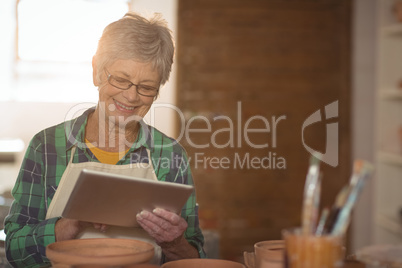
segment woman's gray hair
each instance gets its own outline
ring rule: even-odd
[[[155,13],[152,18],[147,19],[133,12],[128,12],[119,20],[110,24],[105,28],[99,41],[97,50],[95,55],[96,59],[97,76],[96,79],[98,84],[101,85],[101,76],[107,66],[120,59],[130,59],[142,62],[151,62],[154,68],[158,71],[161,80],[159,84],[163,85],[168,81],[173,61],[174,51],[174,45],[171,31],[167,28],[167,23],[161,16],[161,14]]]

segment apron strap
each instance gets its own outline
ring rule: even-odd
[[[71,150],[71,156],[70,157],[69,164],[71,164],[73,160],[76,148],[76,146],[74,145]]]
[[[150,150],[146,148],[146,149],[148,156],[149,165],[151,168],[153,174],[154,180],[158,180],[156,174],[155,165],[154,167],[153,162],[151,156],[151,152]]]

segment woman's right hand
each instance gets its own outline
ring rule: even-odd
[[[92,226],[102,232],[104,232],[107,230],[108,226],[104,224],[94,223],[84,222],[76,220],[63,218],[61,218],[56,222],[55,227],[55,235],[56,241],[59,241],[75,239],[78,234],[85,228],[91,226]]]

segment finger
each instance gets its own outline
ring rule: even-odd
[[[149,221],[153,222],[158,225],[161,225],[163,221],[164,222],[167,222],[164,218],[160,217],[157,215],[151,212],[144,210],[137,215],[137,217],[138,217],[149,220]]]
[[[106,232],[109,227],[109,226],[105,224],[101,224],[100,231],[102,232]]]
[[[145,212],[143,213],[139,213],[137,216],[138,221],[143,228],[147,231],[149,235],[153,237],[158,243],[165,242],[170,242],[183,235],[183,234],[187,227],[186,220],[182,219],[180,224],[176,226],[167,221],[156,216],[149,212]],[[146,215],[149,218],[145,218]]]
[[[137,216],[137,220],[140,225],[150,236],[154,238],[157,243],[163,242],[163,235],[162,235],[157,231],[161,229],[159,228],[153,223],[147,219],[141,217],[139,213]]]
[[[157,225],[150,221],[146,219],[142,219],[142,225],[141,225],[146,232],[153,238],[154,238],[157,244],[163,246],[161,247],[166,247],[171,245],[175,241],[181,237],[183,237],[183,231],[182,231],[177,227],[173,228],[169,231],[164,230],[158,227]]]
[[[153,210],[153,213],[158,216],[169,222],[172,225],[177,226],[181,229],[187,229],[187,222],[180,216],[175,213],[159,208],[157,208]],[[167,228],[171,228],[173,226],[167,226]],[[164,228],[164,229],[169,230],[169,229]]]
[[[151,212],[144,210],[141,211],[141,212],[137,214],[137,217],[144,218],[144,219],[148,219],[148,220],[152,218],[155,218],[155,214],[154,216]]]
[[[99,223],[92,223],[93,227],[98,230],[102,232],[106,232],[108,228],[108,225],[103,224]]]
[[[159,226],[162,219],[159,218],[153,215],[152,214],[152,213],[145,211],[142,212],[138,214],[137,215],[137,221],[141,222],[144,225],[152,230],[152,232],[160,232],[161,230],[161,228]]]
[[[153,210],[153,213],[161,218],[162,218],[174,225],[179,225],[181,220],[181,217],[175,213],[168,211],[164,209],[158,208],[157,208]]]
[[[147,211],[143,211],[138,215],[141,217],[148,220],[157,226],[158,226],[159,229],[162,229],[168,232],[170,232],[176,227],[180,226],[180,218],[178,225],[175,225],[170,222],[171,221],[166,220],[166,219]],[[171,214],[171,212],[165,211],[166,212],[161,212],[163,215],[169,217],[169,214]],[[158,231],[160,230],[155,230]]]

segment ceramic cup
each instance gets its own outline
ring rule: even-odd
[[[284,240],[269,240],[267,241],[263,241],[259,242],[254,245],[255,261],[255,268],[284,268],[284,244],[285,246]]]
[[[316,236],[302,235],[299,228],[283,229],[282,234],[285,241],[285,265],[289,268],[321,268],[325,267],[327,268],[342,267],[343,263],[344,250],[343,243],[344,239],[340,236],[332,236],[328,235],[320,236]]]

